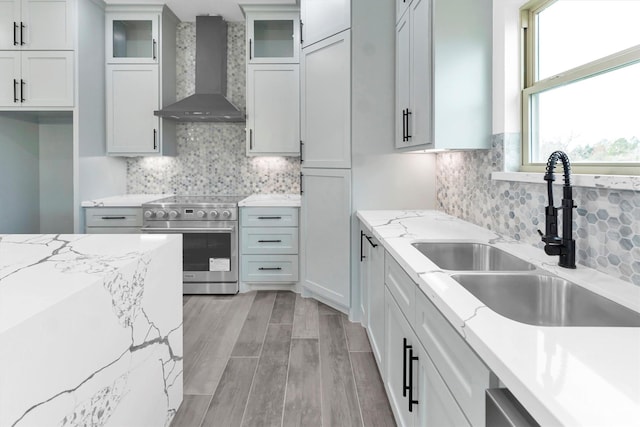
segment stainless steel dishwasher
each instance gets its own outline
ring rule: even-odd
[[[486,389],[486,427],[538,427],[540,426],[513,395],[510,391],[504,388]]]

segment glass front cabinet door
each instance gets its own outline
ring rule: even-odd
[[[107,15],[107,38],[106,42],[107,56],[108,63],[158,63],[159,48],[158,41],[158,29],[159,15],[146,13],[117,13]]]
[[[245,7],[247,22],[247,58],[249,63],[299,63],[300,37],[300,20],[298,11],[287,12],[283,11],[265,12],[250,12]]]

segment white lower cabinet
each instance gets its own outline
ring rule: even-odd
[[[483,362],[395,259],[389,254],[367,228],[362,225],[361,232],[362,255],[360,265],[360,279],[363,319],[397,424],[401,426],[439,427],[452,426],[485,427],[485,390],[497,386],[497,379]]]
[[[97,207],[93,208],[85,208],[85,233],[90,234],[134,234],[141,233],[141,229],[143,220],[142,209],[134,207]]]
[[[419,359],[418,341],[409,324],[389,290],[385,287],[385,340],[384,365],[385,375],[383,379],[392,410],[399,426],[416,426],[415,417],[418,412],[417,408],[420,403],[418,393],[420,379],[418,373],[420,371],[419,360],[410,360],[411,355]],[[418,402],[410,405],[410,400]]]
[[[361,257],[360,272],[361,306],[363,323],[366,325],[368,337],[377,363],[384,376],[384,366],[382,362],[385,337],[385,296],[384,273],[384,247],[366,230],[361,230],[361,243],[363,259]]]
[[[290,207],[242,207],[240,213],[240,281],[255,284],[294,283],[299,280],[298,233],[298,208]]]
[[[351,171],[343,169],[308,169],[304,168],[302,180],[302,199],[301,218],[303,235],[302,240],[303,262],[303,286],[313,294],[322,297],[324,300],[344,308],[350,307],[351,276],[350,263],[351,205]]]
[[[465,416],[432,362],[427,352],[421,344],[391,293],[386,287],[385,310],[386,344],[384,356],[384,363],[386,374],[383,378],[392,409],[399,426],[442,427],[446,426],[457,427],[469,427],[470,425]]]

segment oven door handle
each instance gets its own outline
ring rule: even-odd
[[[140,230],[144,233],[159,233],[163,234],[180,233],[193,233],[197,232],[216,233],[227,233],[235,231],[235,227],[221,228],[195,228],[197,227],[189,228],[144,228],[144,227]]]

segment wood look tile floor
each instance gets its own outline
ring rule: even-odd
[[[351,323],[346,316],[323,304],[287,291],[262,291],[230,296],[184,296],[184,399],[171,427],[296,426],[313,427],[396,426],[365,330],[358,324]]]

